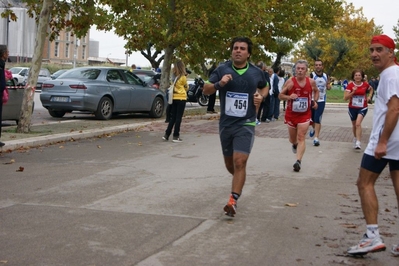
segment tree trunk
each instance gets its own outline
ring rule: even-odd
[[[27,81],[24,91],[23,101],[20,114],[20,119],[17,128],[17,133],[26,133],[30,132],[31,120],[32,113],[33,109],[33,103],[35,90],[38,77],[42,63],[42,56],[47,34],[51,10],[53,7],[53,0],[44,0],[41,12],[40,14],[38,27],[32,64],[29,71],[29,75]]]
[[[167,91],[166,90],[170,85],[170,81],[171,67],[173,56],[174,51],[174,47],[170,45],[165,50],[163,65],[162,69],[161,82],[160,86],[163,91]]]

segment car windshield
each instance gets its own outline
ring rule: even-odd
[[[12,74],[17,74],[24,68],[14,67],[8,70],[11,71]]]
[[[45,70],[41,69],[39,72],[39,76],[48,76],[48,72]]]
[[[151,82],[152,77],[150,76],[148,76],[144,74],[136,74],[137,76],[147,83],[149,83],[150,80]]]
[[[62,75],[62,78],[66,78],[81,79],[90,79],[94,80],[97,79],[97,78],[101,72],[101,70],[99,69],[75,69],[77,70],[72,70],[67,72]]]
[[[49,76],[49,73],[47,69],[40,69],[38,77],[39,76],[45,77]],[[27,77],[29,75],[29,71],[27,71],[26,74]]]

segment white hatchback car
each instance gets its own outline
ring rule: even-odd
[[[11,71],[12,75],[14,80],[17,85],[22,85],[27,77],[27,76],[29,69],[28,67],[13,67],[8,70]]]

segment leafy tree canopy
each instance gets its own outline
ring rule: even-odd
[[[372,66],[368,50],[371,37],[382,32],[381,27],[375,25],[373,19],[369,20],[363,15],[362,8],[356,9],[351,2],[350,4],[343,4],[344,13],[340,16],[336,16],[333,28],[324,28],[318,27],[313,31],[309,32],[302,42],[298,47],[294,53],[296,59],[303,58],[313,62],[314,58],[309,52],[309,47],[320,52],[319,57],[323,60],[326,72],[328,69],[330,74],[337,78],[349,78],[353,69],[360,68],[370,75],[376,75],[375,70]]]

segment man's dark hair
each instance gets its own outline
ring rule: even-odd
[[[274,73],[278,73],[281,69],[281,67],[279,66],[275,66],[274,68],[273,66],[273,71]]]
[[[2,58],[5,53],[7,53],[8,48],[7,47],[6,45],[0,45],[0,58]]]
[[[253,44],[251,40],[247,37],[235,37],[232,41],[230,45],[230,49],[232,52],[235,43],[238,42],[243,42],[247,43],[248,47],[248,51],[251,56],[252,54],[252,50]]]

